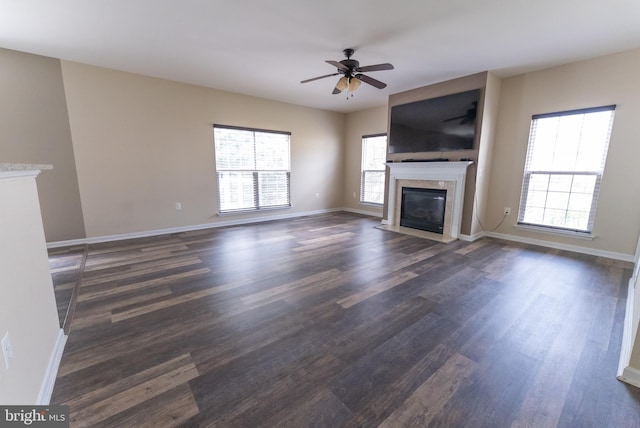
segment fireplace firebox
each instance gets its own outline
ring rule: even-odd
[[[406,187],[402,187],[402,192],[400,216],[400,226],[423,230],[436,233],[443,234],[447,190]]]

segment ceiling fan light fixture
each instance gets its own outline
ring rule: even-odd
[[[346,76],[342,76],[337,83],[335,88],[341,92],[349,88],[349,81],[347,77]]]
[[[358,89],[361,84],[361,81],[358,79],[354,77],[353,77],[349,79],[348,91],[353,92]]]

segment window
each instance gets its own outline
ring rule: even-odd
[[[590,233],[593,227],[596,205],[614,117],[615,105],[601,107],[537,115],[532,117],[518,221],[522,225],[532,225],[567,231]]]
[[[220,213],[290,206],[290,133],[260,130],[214,125],[214,132],[216,167],[218,182],[218,200]]]
[[[362,136],[362,153],[361,176],[361,183],[360,202],[364,203],[379,204],[383,204],[385,181],[385,168],[386,158],[387,136],[383,135]]]

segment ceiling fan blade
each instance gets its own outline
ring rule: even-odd
[[[305,83],[317,80],[328,77],[336,76],[337,75],[341,73],[331,73],[333,74],[329,74],[317,77],[304,80],[299,83]]]
[[[443,120],[443,122],[453,121],[456,120],[463,119],[467,118],[467,114],[459,116],[450,118]]]
[[[384,64],[379,64],[361,67],[357,68],[356,71],[361,72],[381,71],[386,70],[393,70],[394,68],[393,64],[387,63],[382,63]]]
[[[383,89],[387,86],[386,84],[380,81],[363,74],[357,74],[355,77],[360,80],[379,89]]]
[[[324,61],[336,67],[341,70],[348,70],[348,67],[337,61],[328,60]]]

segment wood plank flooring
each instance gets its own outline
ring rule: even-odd
[[[640,390],[616,381],[630,264],[600,258],[491,239],[445,244],[377,229],[378,219],[342,212],[295,219],[90,245],[82,268],[77,249],[57,250],[52,256],[52,271],[59,284],[72,284],[79,274],[79,290],[69,336],[51,402],[70,405],[71,426],[144,427],[513,427],[640,427]]]

